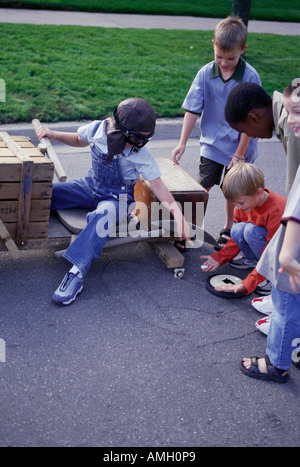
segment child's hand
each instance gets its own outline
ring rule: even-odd
[[[194,247],[194,243],[192,241],[190,237],[190,226],[185,220],[183,216],[181,219],[179,219],[176,221],[177,233],[180,239],[181,240],[185,239],[190,245],[192,247]]]
[[[178,145],[172,152],[172,158],[173,162],[177,165],[179,165],[179,162],[181,158],[185,151],[185,145]]]
[[[289,278],[292,290],[295,292],[297,291],[297,284],[300,288],[300,265],[295,259],[284,265],[282,261],[281,266],[279,270],[280,273],[286,272],[289,274]]]
[[[207,260],[201,267],[203,271],[207,272],[211,272],[217,269],[220,265],[217,261],[210,256],[200,256],[200,259],[205,259]]]
[[[233,167],[238,164],[244,163],[246,161],[242,158],[238,158],[234,155],[232,158],[231,162],[230,163],[227,168],[228,168],[229,171],[232,167]]]
[[[215,287],[215,290],[219,292],[221,291],[235,293],[244,292],[245,294],[246,290],[246,289],[242,283],[238,284],[228,284],[223,286]]]
[[[50,138],[48,139],[51,141],[53,141],[55,139],[55,135],[54,131],[53,131],[48,128],[43,126],[39,128],[36,133],[37,133],[38,138],[40,139],[44,137]]]

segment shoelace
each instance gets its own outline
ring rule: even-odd
[[[61,289],[61,290],[65,290],[69,284],[70,282],[75,276],[73,273],[68,273],[65,277],[65,279],[62,284]]]

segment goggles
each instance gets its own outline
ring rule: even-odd
[[[121,131],[124,134],[126,142],[133,145],[135,147],[140,148],[147,144],[154,134],[154,131],[147,135],[141,133],[137,131],[129,130],[121,124],[117,112],[117,107],[114,111],[114,118],[116,122],[117,126]]]

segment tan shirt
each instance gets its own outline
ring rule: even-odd
[[[287,272],[279,273],[280,264],[279,261],[279,255],[281,251],[286,230],[286,223],[290,220],[300,223],[300,166],[299,168],[293,186],[289,195],[285,210],[282,219],[282,223],[265,250],[256,268],[259,273],[268,279],[269,279],[273,286],[282,291],[293,294],[300,294],[300,287],[297,286],[296,292],[292,290],[289,279],[289,276]],[[299,240],[298,248],[295,255],[295,259],[300,263],[300,238]]]
[[[284,107],[283,102],[283,94],[276,91],[273,94],[272,102],[273,110],[273,116],[275,127],[276,136],[282,143],[287,156],[286,188],[289,192],[291,188],[297,172],[298,168],[300,164],[300,139],[297,139],[294,132],[290,126],[287,122],[288,115]]]

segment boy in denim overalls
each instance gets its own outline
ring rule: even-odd
[[[54,184],[51,209],[85,208],[91,210],[87,216],[87,226],[70,246],[64,256],[73,266],[66,275],[58,288],[53,295],[52,300],[58,305],[68,305],[74,301],[83,288],[83,276],[87,274],[93,262],[101,256],[103,247],[113,231],[116,223],[127,222],[128,216],[128,209],[134,201],[134,187],[140,175],[150,182],[153,191],[158,200],[166,206],[173,215],[176,222],[178,234],[189,241],[189,227],[173,197],[160,178],[160,171],[151,153],[145,146],[154,133],[156,118],[152,107],[147,101],[137,98],[132,98],[121,102],[114,113],[114,118],[94,122],[78,129],[77,133],[69,133],[53,131],[42,126],[38,132],[39,138],[47,137],[51,140],[55,139],[72,146],[79,147],[90,145],[92,158],[92,166],[86,178],[78,180],[71,180],[67,182]]]

